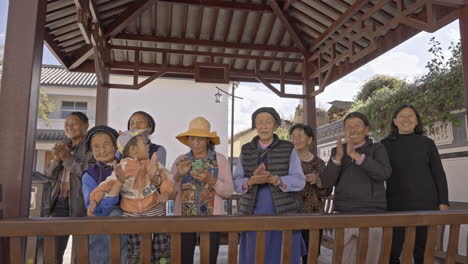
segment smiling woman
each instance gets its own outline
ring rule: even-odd
[[[337,147],[332,149],[331,157],[324,172],[319,176],[324,187],[335,187],[334,203],[336,212],[343,213],[370,213],[385,212],[387,205],[384,181],[390,177],[391,171],[390,163],[384,146],[379,143],[374,143],[368,136],[370,128],[368,118],[363,114],[358,112],[354,112],[347,115],[344,120],[344,124],[346,137],[346,143],[342,144],[341,137],[337,141]],[[356,263],[357,249],[357,245],[359,238],[359,233],[357,228],[345,229],[343,259],[350,260],[350,264]],[[382,232],[381,228],[370,228],[366,263],[370,264],[378,263],[380,248],[380,243]]]
[[[449,206],[447,181],[443,166],[436,146],[433,140],[423,135],[423,124],[420,116],[416,108],[411,105],[402,105],[395,112],[392,119],[391,124],[392,131],[389,136],[382,140],[387,150],[390,160],[392,168],[392,173],[390,178],[387,182],[387,189],[388,209],[392,211],[435,210],[447,210]],[[414,264],[423,263],[427,233],[427,227],[417,227],[414,254]],[[399,259],[402,249],[405,233],[404,228],[394,228],[390,263],[395,264],[400,263]]]

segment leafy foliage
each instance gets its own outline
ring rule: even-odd
[[[38,110],[38,117],[45,121],[47,125],[50,125],[50,122],[48,118],[48,114],[53,111],[55,110],[55,108],[54,104],[48,101],[48,97],[43,88],[41,88],[40,91],[40,96]]]
[[[365,102],[374,95],[376,91],[386,87],[389,89],[399,89],[406,82],[397,78],[385,75],[375,75],[363,85],[358,93],[355,98],[355,100]]]
[[[371,94],[366,100],[357,100],[353,106],[353,111],[359,111],[367,115],[372,126],[373,133],[379,136],[383,136],[389,133],[392,115],[397,108],[403,104],[412,104],[418,109],[424,124],[429,126],[432,130],[432,124],[438,121],[447,122],[451,122],[455,125],[460,125],[460,121],[452,111],[464,107],[464,100],[463,77],[461,55],[461,43],[451,43],[449,49],[451,57],[445,60],[440,42],[431,37],[429,53],[430,52],[433,56],[426,66],[428,73],[412,82],[406,82],[402,80],[397,80],[402,84],[392,88],[388,86],[375,87],[371,89],[366,87],[366,93],[360,93],[362,99]],[[372,78],[370,81],[363,85],[363,90],[369,82],[374,82]],[[368,92],[373,89],[372,93]]]
[[[277,128],[274,133],[279,137],[279,139],[285,140],[289,140],[290,139],[289,130],[287,128],[283,127],[282,128],[281,126]]]

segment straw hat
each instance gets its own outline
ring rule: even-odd
[[[177,139],[182,143],[188,146],[188,137],[190,136],[203,137],[209,138],[209,139],[212,143],[216,145],[220,144],[220,140],[216,132],[211,132],[211,126],[209,122],[209,121],[202,117],[197,117],[190,121],[189,126],[187,131],[176,136]]]

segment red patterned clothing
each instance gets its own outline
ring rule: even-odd
[[[324,205],[322,200],[330,195],[333,187],[323,188],[318,188],[316,184],[311,184],[307,182],[303,191],[302,192],[302,196],[304,200],[304,213],[314,213],[323,212]],[[325,167],[325,164],[323,160],[319,158],[314,156],[311,160],[305,161],[301,161],[301,165],[304,173],[307,177],[307,174],[313,173],[318,175],[321,174]]]

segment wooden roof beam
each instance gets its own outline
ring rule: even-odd
[[[304,59],[298,59],[282,57],[267,56],[240,54],[232,54],[217,52],[196,51],[180,49],[168,49],[145,47],[126,46],[118,45],[109,45],[109,49],[120,50],[124,50],[139,51],[161,53],[198,56],[208,57],[213,56],[213,57],[230,58],[250,59],[254,59],[272,61],[277,61],[292,62],[301,63]]]
[[[445,6],[452,7],[461,7],[467,5],[468,5],[468,0],[434,0],[431,2],[435,5]]]
[[[140,35],[134,34],[120,33],[115,36],[114,39],[127,40],[144,41],[153,42],[172,43],[179,44],[200,46],[215,47],[220,47],[236,49],[254,50],[267,51],[288,52],[295,53],[302,53],[298,48],[294,47],[283,47],[270,45],[256,44],[237,43],[221,41],[208,40],[204,40],[188,38],[166,37],[160,36]]]
[[[105,32],[105,37],[107,41],[120,32],[129,24],[147,10],[153,5],[155,4],[155,0],[139,0],[133,5],[127,9],[121,14],[119,15],[118,19],[112,22],[109,26]]]
[[[309,50],[309,51],[313,51],[317,48],[325,41],[330,37],[348,21],[357,12],[364,6],[368,3],[368,0],[358,0],[341,15],[338,20],[337,20],[316,40],[310,45]]]
[[[294,43],[299,49],[305,58],[307,58],[311,55],[308,52],[306,47],[302,40],[299,36],[296,30],[292,25],[286,16],[286,15],[275,0],[268,0],[268,2],[272,9],[274,13],[280,20],[290,36]]]
[[[269,5],[252,3],[246,3],[231,1],[227,1],[205,0],[159,0],[157,1],[163,3],[182,4],[200,6],[204,7],[217,8],[230,9],[234,10],[249,11],[257,12],[272,13],[273,11]]]
[[[51,52],[52,52],[57,60],[68,70],[70,66],[70,64],[66,57],[65,57],[60,49],[48,33],[46,32],[44,35],[44,42],[50,51]]]

